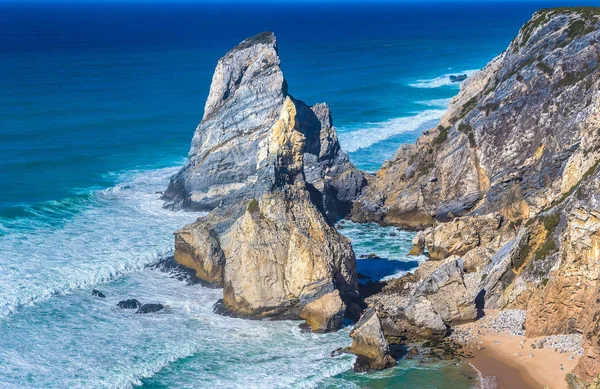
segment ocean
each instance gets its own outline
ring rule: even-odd
[[[332,350],[349,345],[349,325],[334,334],[318,335],[303,333],[295,321],[252,321],[218,316],[211,311],[221,291],[184,283],[166,273],[147,267],[172,253],[173,231],[198,218],[198,214],[163,210],[159,194],[185,160],[194,130],[199,123],[216,61],[236,43],[265,29],[276,32],[283,69],[292,95],[310,104],[325,101],[330,105],[342,147],[359,168],[373,172],[404,143],[413,142],[423,129],[434,127],[458,88],[447,75],[471,73],[502,52],[535,10],[549,3],[523,2],[508,3],[275,3],[253,4],[0,2],[0,374],[0,388],[423,388],[465,389],[478,386],[476,374],[467,364],[428,364],[402,360],[396,368],[373,374],[352,373],[352,356],[329,357]],[[358,271],[374,279],[396,277],[415,267],[422,258],[407,257],[413,233],[375,226],[348,223],[341,231],[352,239],[357,256],[374,252],[388,260],[382,262],[358,259]],[[128,298],[164,304],[167,308],[156,315],[138,315],[116,308],[117,301]],[[106,299],[91,297],[93,287],[105,292]]]

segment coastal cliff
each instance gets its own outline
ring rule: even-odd
[[[341,325],[347,306],[358,295],[355,256],[349,240],[337,232],[332,221],[348,213],[352,202],[365,184],[363,174],[355,168],[341,150],[332,123],[330,110],[324,103],[310,107],[288,95],[286,84],[280,68],[275,37],[272,33],[263,33],[244,41],[227,53],[218,63],[202,121],[194,136],[188,162],[173,178],[166,193],[169,204],[192,209],[211,210],[209,214],[175,232],[175,261],[195,271],[196,277],[223,288],[223,300],[215,307],[220,313],[253,318],[303,319],[314,332],[336,331]]]
[[[392,160],[385,163],[355,204],[352,218],[358,222],[371,221],[418,229],[459,216],[499,212],[509,220],[528,219],[554,204],[582,179],[582,175],[599,159],[597,111],[598,49],[598,23],[594,9],[574,10],[544,10],[535,14],[503,53],[463,83],[460,93],[452,101],[438,128],[425,132],[415,144],[402,146]]]
[[[596,8],[567,8],[537,11],[505,51],[483,69],[466,80],[436,129],[424,131],[415,144],[402,146],[391,161],[386,162],[372,179],[354,204],[352,219],[358,222],[372,221],[420,231],[414,241],[413,254],[427,253],[430,259],[419,266],[415,273],[387,283],[381,292],[367,298],[366,302],[378,311],[386,337],[391,343],[445,337],[456,324],[477,320],[489,309],[520,309],[526,311],[526,337],[566,334],[584,334],[585,353],[568,379],[571,388],[596,388],[600,379],[600,342],[597,335],[600,313],[597,297],[600,277],[599,253],[600,159],[600,11]]]

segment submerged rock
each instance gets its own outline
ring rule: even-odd
[[[95,296],[100,298],[104,298],[107,296],[104,293],[96,289],[95,289],[93,290],[92,291],[92,296]]]
[[[381,370],[396,365],[395,359],[390,355],[390,351],[388,343],[384,335],[379,317],[375,308],[369,308],[362,316],[351,332],[352,344],[348,351],[358,356],[354,365],[354,370],[360,372],[366,372],[376,370]]]
[[[276,39],[272,32],[264,32],[242,42],[227,53],[217,64],[206,103],[203,118],[194,135],[188,161],[182,169],[173,177],[164,197],[172,207],[209,211],[220,206],[226,207],[256,198],[270,191],[275,182],[273,161],[269,159],[269,140],[273,127],[279,119],[284,105],[294,105],[295,129],[304,135],[305,141],[304,151],[305,179],[319,194],[319,202],[330,219],[334,220],[349,213],[352,202],[358,195],[366,182],[362,173],[355,168],[341,149],[333,126],[329,107],[325,104],[309,106],[289,95],[281,68]]]
[[[119,301],[117,305],[119,308],[126,309],[138,309],[141,305],[141,304],[138,300],[134,299],[128,299],[130,300],[125,300]]]
[[[142,304],[136,312],[141,314],[152,313],[157,312],[165,308],[162,304]]]
[[[450,81],[454,83],[458,83],[463,81],[467,79],[469,77],[465,74],[462,74],[458,75],[450,75],[449,77]]]

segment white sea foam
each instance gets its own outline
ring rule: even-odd
[[[354,152],[368,147],[402,133],[423,130],[435,126],[446,111],[443,109],[433,109],[420,112],[412,116],[392,119],[383,122],[375,123],[366,123],[362,128],[354,130],[348,130],[339,133],[338,137],[343,150],[347,152]]]
[[[39,303],[34,307],[0,320],[0,367],[0,388],[131,388],[144,383],[144,379],[150,378],[148,384],[173,388],[313,388],[322,380],[351,368],[353,357],[347,355],[332,358],[328,355],[336,348],[349,345],[348,328],[333,334],[313,334],[301,332],[296,321],[255,321],[225,317],[212,313],[212,305],[222,295],[221,290],[209,289],[196,285],[190,286],[158,271],[146,269],[123,277],[99,287],[108,296],[104,299],[92,297],[90,290],[80,290]],[[158,302],[166,306],[165,310],[152,314],[142,315],[115,307],[118,300],[133,297],[143,302]]]
[[[141,269],[145,266],[170,253],[172,249],[172,231],[195,219],[199,214],[168,211],[162,208],[162,202],[156,192],[165,188],[169,177],[176,169],[158,169],[158,170],[129,173],[120,184],[112,188],[92,193],[86,201],[77,200],[75,205],[66,201],[37,208],[29,212],[38,216],[18,219],[10,222],[10,228],[3,228],[6,233],[0,240],[0,315],[14,313],[21,307],[30,305],[58,294],[62,294],[84,287],[108,281],[120,275]],[[54,221],[62,219],[59,224]]]
[[[435,99],[431,100],[417,101],[418,104],[424,105],[430,107],[442,108],[447,109],[452,99],[453,98],[446,98],[444,99]]]
[[[465,74],[469,76],[479,70],[467,70],[458,72],[445,74],[441,76],[430,79],[419,79],[412,83],[409,83],[409,86],[416,88],[437,88],[450,85],[454,86],[459,87],[460,83],[454,83],[450,81],[450,75],[458,75]]]

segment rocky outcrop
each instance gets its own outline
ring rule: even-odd
[[[600,10],[593,8],[564,8],[537,12],[505,51],[485,68],[465,81],[437,129],[425,131],[415,144],[401,147],[392,161],[386,162],[354,205],[352,218],[357,221],[373,221],[421,230],[414,242],[413,254],[428,253],[431,260],[422,263],[414,274],[389,282],[381,292],[368,298],[367,303],[378,311],[384,334],[389,340],[400,341],[413,338],[442,336],[446,328],[456,322],[473,320],[487,309],[526,309],[526,336],[531,337],[561,334],[584,334],[585,354],[568,379],[571,388],[597,388],[600,381],[600,305],[597,294],[600,287],[600,131]]]
[[[333,292],[328,293],[317,299],[310,302],[303,307],[300,313],[300,317],[306,320],[306,324],[311,328],[313,332],[322,333],[329,332],[337,329],[341,327],[346,309],[345,305],[341,298],[338,290],[334,290]]]
[[[600,23],[595,10],[583,9],[540,10],[523,28],[504,53],[463,83],[460,94],[453,100],[439,127],[424,133],[415,144],[401,147],[393,159],[385,163],[355,204],[352,217],[356,221],[374,221],[408,228],[421,229],[434,225],[434,220],[445,222],[457,216],[498,212],[510,222],[532,217],[560,200],[581,178],[584,172],[599,159],[599,84]]]
[[[351,332],[352,344],[348,351],[358,356],[354,365],[354,370],[361,372],[365,372],[375,370],[381,370],[393,366],[397,363],[391,355],[388,343],[383,333],[381,323],[376,310],[371,308],[364,313]]]
[[[302,310],[306,316],[310,316],[311,309],[305,307],[308,303],[321,300],[324,295],[331,293],[336,289],[347,295],[354,293],[357,288],[355,259],[350,242],[327,223],[322,214],[311,201],[309,192],[299,184],[287,186],[280,191],[267,194],[249,204],[246,211],[220,239],[226,260],[224,283],[224,306],[233,313],[245,316],[262,317],[298,318]],[[334,310],[327,319],[337,323],[336,330],[341,322],[336,321],[339,312]],[[333,328],[321,328],[317,330],[329,330]]]
[[[397,342],[412,341],[444,337],[451,326],[475,320],[478,314],[476,300],[478,283],[469,280],[466,276],[462,259],[451,257],[441,264],[437,263],[429,272],[426,266],[420,266],[415,275],[408,275],[387,285],[382,292],[367,299],[368,304],[376,308],[383,321],[384,332],[387,337]]]
[[[266,33],[242,42],[219,61],[202,121],[195,134],[188,163],[173,179],[166,195],[193,209],[213,209],[210,213],[175,233],[175,262],[193,270],[200,279],[223,287],[223,299],[218,306],[220,313],[251,318],[304,319],[314,332],[336,331],[341,325],[346,309],[345,301],[350,301],[358,296],[355,257],[349,240],[337,232],[331,221],[348,210],[348,205],[362,188],[364,177],[350,163],[339,146],[328,106],[321,104],[310,107],[288,95],[280,68],[274,35]]]
[[[452,255],[462,255],[476,247],[487,245],[493,240],[497,238],[503,225],[503,217],[498,214],[491,214],[481,217],[471,217],[457,218],[452,221],[433,227],[426,229],[423,234],[424,242],[427,247],[430,259],[437,260],[443,259]]]
[[[173,178],[164,196],[169,206],[197,210],[210,211],[220,206],[225,207],[256,198],[269,191],[276,185],[275,168],[269,158],[269,137],[285,105],[293,105],[295,113],[295,129],[304,135],[305,141],[303,157],[306,183],[314,187],[321,197],[318,201],[332,220],[346,215],[365,183],[363,175],[350,162],[347,156],[341,149],[332,122],[331,113],[326,103],[309,106],[291,97],[287,91],[287,84],[281,71],[276,40],[273,33],[265,32],[243,41],[218,61],[205,107],[203,119],[195,131],[187,163]]]

